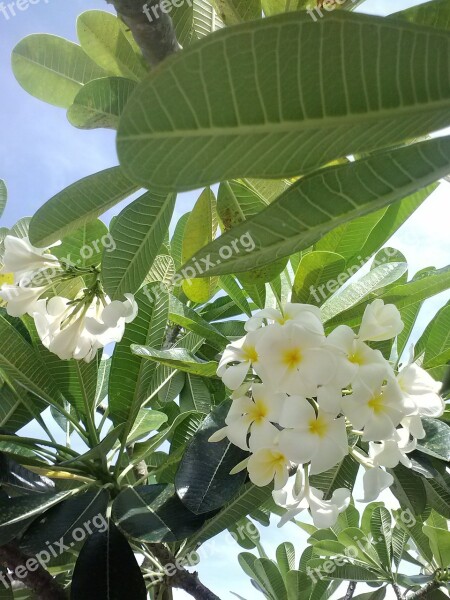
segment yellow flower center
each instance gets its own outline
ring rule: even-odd
[[[319,416],[318,418],[310,421],[309,424],[309,432],[322,438],[325,437],[329,429],[328,424],[323,418]]]
[[[282,360],[285,365],[291,370],[297,368],[300,363],[302,359],[301,352],[299,348],[293,348],[284,352]]]
[[[249,414],[249,415],[254,422],[259,423],[260,423],[265,420],[268,414],[268,408],[264,403],[260,402],[255,402],[254,406]]]
[[[375,396],[368,402],[368,406],[373,410],[375,414],[380,414],[384,409],[384,396],[382,392]]]
[[[349,361],[354,364],[360,365],[360,366],[365,364],[365,361],[362,355],[357,351],[348,357]]]
[[[244,358],[246,361],[250,361],[252,363],[256,363],[258,360],[258,354],[256,350],[255,346],[247,345],[243,347]]]
[[[284,467],[287,461],[285,455],[278,451],[272,451],[271,454],[271,458],[270,462],[274,469]]]

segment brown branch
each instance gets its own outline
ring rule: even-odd
[[[180,50],[181,46],[178,42],[172,20],[169,14],[163,10],[159,0],[106,0],[113,4],[119,16],[129,28],[144,57],[150,66],[154,67],[172,54]]]
[[[428,598],[428,594],[435,590],[436,590],[440,587],[441,583],[437,581],[432,581],[427,583],[423,588],[413,593],[406,597],[406,600],[420,600]]]
[[[192,596],[196,600],[219,600],[221,599],[205,586],[200,581],[196,572],[192,573],[188,571],[180,564],[180,560],[175,558],[163,544],[149,544],[148,547],[154,556],[161,564],[166,574],[166,581],[168,586],[181,589]]]
[[[350,582],[349,585],[348,589],[344,598],[344,600],[352,600],[353,597],[356,590],[357,583],[355,582]]]
[[[14,544],[10,543],[0,547],[0,563],[8,568],[12,572],[11,576],[13,580],[22,582],[28,589],[32,590],[38,600],[67,600],[68,596],[62,586],[51,576],[49,572],[40,565],[37,560],[22,553]],[[10,585],[12,583],[4,572],[3,577]],[[0,585],[4,585],[3,580]]]
[[[404,600],[403,594],[402,593],[399,587],[396,583],[392,582],[391,585],[393,589],[398,600]]]

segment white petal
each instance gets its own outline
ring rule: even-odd
[[[244,380],[247,375],[250,368],[250,362],[244,362],[237,365],[230,366],[226,370],[222,375],[222,380],[226,387],[233,390],[237,388],[242,384]]]
[[[363,477],[364,497],[360,502],[371,502],[377,499],[381,493],[383,491],[391,486],[394,482],[394,477],[379,467],[367,469]]]

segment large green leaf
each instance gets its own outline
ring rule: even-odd
[[[231,526],[242,518],[248,515],[264,504],[271,496],[272,489],[270,485],[261,489],[250,482],[243,486],[237,495],[214,516],[206,521],[202,528],[189,539],[186,546],[183,550],[184,557],[191,549],[196,548],[198,544],[201,544],[210,539]]]
[[[246,476],[245,471],[231,476],[230,471],[245,458],[248,454],[233,444],[227,439],[220,442],[209,442],[210,436],[225,425],[225,419],[230,407],[230,402],[224,402],[207,417],[194,437],[185,453],[181,464],[176,476],[175,483],[178,495],[187,508],[198,515],[220,508],[235,495],[243,484]]]
[[[434,27],[441,29],[450,29],[450,5],[448,0],[434,0],[407,9],[402,11],[391,14],[388,18],[403,19],[412,23]]]
[[[450,35],[446,32],[378,18],[337,11],[316,23],[306,14],[290,13],[226,29],[174,57],[166,65],[149,76],[132,97],[122,117],[118,137],[119,159],[132,178],[148,186],[183,191],[222,180],[240,177],[283,178],[307,172],[340,157],[390,145],[443,128],[450,123],[448,112],[450,96],[448,63]]]
[[[436,561],[441,568],[444,569],[448,568],[450,561],[450,531],[447,529],[432,527],[424,524],[423,531],[429,539],[431,548]]]
[[[433,319],[423,336],[417,343],[416,354],[420,354],[424,350],[423,363],[424,368],[442,365],[450,361],[450,302],[443,307]],[[421,343],[423,338],[423,344]]]
[[[70,123],[77,128],[85,129],[106,128],[114,130],[118,128],[119,118],[123,111],[129,97],[136,87],[136,83],[131,80],[119,77],[110,77],[95,80],[86,84],[77,94],[68,110],[67,116]]]
[[[83,85],[94,79],[100,78],[106,75],[105,71],[91,60],[79,46],[60,37],[46,34],[33,34],[20,41],[13,50],[12,57],[12,66],[15,77],[22,87],[30,94],[48,103],[65,108],[71,105],[76,95]]]
[[[77,31],[81,46],[88,55],[109,74],[136,80],[141,79],[148,73],[141,59],[135,52],[134,48],[126,34],[126,26],[120,19],[110,13],[96,10],[83,12],[77,19]]]
[[[392,553],[392,522],[390,512],[384,507],[376,507],[372,513],[371,522],[371,531],[373,539],[373,543],[382,565],[386,569],[391,573]]]
[[[295,277],[292,295],[292,301],[309,304],[321,305],[328,296],[338,288],[339,284],[339,278],[343,272],[345,277],[345,268],[346,262],[343,256],[334,252],[320,251],[315,251],[304,255],[301,259]]]
[[[400,464],[394,469],[389,471],[394,478],[394,483],[390,489],[399,501],[401,506],[406,508],[416,515],[420,515],[425,511],[427,500],[423,479],[415,474],[412,470],[405,467]]]
[[[169,226],[175,204],[176,197],[174,194],[162,195],[151,192],[147,192],[124,209],[115,220],[111,230],[111,234],[116,246],[112,252],[105,249],[102,261],[102,279],[106,292],[113,298],[122,298],[125,293],[135,293],[140,287],[151,267],[162,245]]]
[[[208,256],[211,266],[208,274],[220,274],[250,270],[272,262],[276,259],[307,248],[337,226],[382,208],[406,196],[438,179],[450,170],[450,138],[440,138],[393,150],[379,153],[359,161],[321,170],[300,180],[262,211],[223,235],[196,254],[197,261]],[[253,241],[254,251],[235,253],[226,261],[221,261],[221,248],[245,235]],[[189,260],[186,266],[193,266]]]
[[[25,520],[32,517],[35,517],[71,496],[75,494],[78,490],[66,490],[66,491],[27,495],[10,498],[0,498],[1,515],[0,518],[0,534],[5,527]]]
[[[110,417],[116,424],[128,421],[128,426],[132,425],[142,405],[148,398],[152,390],[151,385],[157,365],[151,361],[142,360],[131,352],[130,348],[131,344],[151,344],[154,348],[162,347],[165,337],[165,331],[168,317],[169,301],[167,293],[163,293],[157,282],[142,290],[136,295],[139,311],[135,320],[127,325],[123,339],[116,345],[113,356],[109,386],[109,399]],[[158,294],[154,296],[147,296],[145,292],[152,292],[153,288]]]
[[[175,488],[173,484],[159,484],[124,489],[114,501],[112,515],[115,522],[123,532],[132,538],[148,543],[161,542],[171,542],[183,540],[196,532],[204,523],[206,515],[197,515],[188,510],[175,493]]]
[[[39,354],[6,319],[0,314],[0,368],[17,383],[28,391],[31,392],[49,404],[57,407],[62,404],[62,396],[56,386]]]
[[[111,600],[115,598],[133,598],[133,600],[146,600],[147,596],[145,583],[139,565],[127,540],[111,521],[107,530],[101,533],[95,533],[87,539],[78,557],[73,574],[71,589],[71,600]]]
[[[418,445],[417,447],[420,451],[445,461],[450,462],[450,426],[446,423],[437,419],[429,418],[423,418],[422,422],[426,433],[426,437],[418,441]]]
[[[100,488],[95,491],[89,491],[74,498],[69,499],[51,508],[47,511],[30,526],[20,540],[20,546],[28,555],[33,555],[47,548],[47,544],[52,544],[57,541],[69,546],[74,546],[73,531],[80,527],[85,531],[85,537],[89,536],[89,530],[86,525],[91,528],[91,534],[106,524],[105,516],[109,498],[109,492],[105,489]],[[93,526],[94,522],[98,526]],[[103,515],[103,523],[101,518]]]
[[[114,167],[109,169],[96,173],[78,181],[60,192],[43,205],[35,214],[30,224],[29,236],[32,243],[37,246],[45,246],[61,239],[68,233],[95,219],[110,208],[136,191],[139,187],[127,178],[120,167]]]
[[[209,414],[211,407],[212,399],[211,394],[204,380],[200,376],[186,374],[185,384],[180,396],[180,407],[183,412],[186,411],[195,410],[205,414]]]
[[[152,362],[156,362],[174,369],[178,369],[188,373],[205,377],[214,377],[216,374],[218,363],[212,361],[204,362],[200,361],[186,349],[182,348],[176,348],[169,350],[157,350],[151,347],[133,344],[130,349],[134,355]]]

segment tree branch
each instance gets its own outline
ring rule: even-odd
[[[398,600],[404,600],[403,594],[402,593],[399,587],[396,583],[392,582],[391,585],[393,589]]]
[[[344,600],[352,600],[353,597],[356,589],[357,583],[355,582],[350,582],[349,585],[348,589],[344,598]]]
[[[13,544],[7,544],[0,547],[0,562],[13,572],[12,579],[21,581],[26,587],[34,592],[35,596],[38,600],[67,600],[67,595],[65,591],[59,584],[35,559],[24,554]],[[25,570],[24,576],[20,578],[13,573],[20,568],[22,572]],[[26,567],[28,560],[33,560],[33,571]],[[5,573],[3,577],[6,581],[7,577]]]
[[[436,590],[440,587],[441,583],[437,581],[432,581],[425,585],[422,589],[415,592],[406,597],[406,600],[420,600],[428,598],[428,594],[435,590]]]
[[[160,562],[167,574],[167,582],[169,586],[181,589],[192,596],[196,600],[219,600],[221,599],[200,582],[197,572],[191,573],[181,566],[179,560],[175,558],[163,544],[148,544],[148,547],[157,560]]]
[[[113,4],[119,16],[129,28],[136,42],[140,48],[146,61],[153,67],[157,65],[170,55],[182,49],[178,42],[172,20],[167,12],[162,11],[159,0],[117,0],[107,0],[107,2]]]

